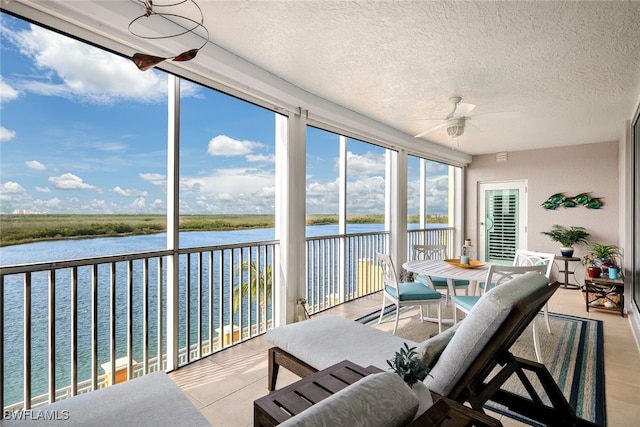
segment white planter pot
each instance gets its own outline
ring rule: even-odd
[[[423,382],[418,382],[413,385],[411,389],[413,393],[419,401],[419,406],[414,419],[418,417],[434,404],[433,402],[430,390],[427,387]]]

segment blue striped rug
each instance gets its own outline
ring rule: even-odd
[[[602,426],[606,425],[605,386],[604,371],[604,342],[602,321],[555,313],[549,313],[550,324],[552,333],[548,333],[541,313],[537,319],[543,362],[578,416]],[[421,323],[417,317],[417,309],[402,308],[397,335],[418,342],[425,340],[437,332],[437,325],[429,322]],[[530,325],[512,347],[511,351],[514,355],[530,360],[536,361]],[[361,322],[390,332],[393,327],[395,311],[392,306],[386,308],[382,324],[377,325],[379,310],[359,319]],[[492,402],[487,402],[486,409],[534,426],[541,426],[537,422],[527,419]],[[526,396],[524,388],[517,379],[512,378],[503,385],[503,389]],[[529,378],[539,391],[543,389],[534,378]],[[444,318],[449,313],[443,313]]]
[[[552,335],[547,332],[541,314],[537,320],[542,352],[543,362],[564,394],[577,416],[603,426],[606,424],[605,382],[604,371],[604,342],[602,321],[561,314],[549,313]],[[536,360],[533,349],[531,326],[511,348],[513,354],[530,360]],[[489,401],[485,406],[489,409],[534,426],[541,426],[541,424],[523,417]],[[504,389],[526,396],[523,386],[516,380],[512,379],[503,385]],[[538,390],[543,389],[539,385]]]

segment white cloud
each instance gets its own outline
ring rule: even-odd
[[[66,173],[56,177],[51,177],[48,179],[56,188],[64,190],[89,189],[98,189],[93,185],[87,184],[79,177],[70,173]]]
[[[101,142],[94,145],[95,149],[102,151],[111,152],[125,152],[128,148],[127,144],[112,142],[102,142],[101,140]]]
[[[110,103],[122,100],[131,100],[141,102],[154,102],[166,100],[167,87],[165,74],[154,71],[142,72],[131,61],[86,44],[33,25],[29,29],[12,33],[7,30],[4,34],[20,49],[21,53],[31,58],[42,72],[39,77],[43,80],[24,80],[19,83],[21,90],[46,95],[76,97],[86,101],[100,103]]]
[[[256,169],[226,169],[216,170],[214,175],[191,177],[183,177],[180,182],[181,194],[181,213],[235,213],[239,212],[254,213],[273,213],[275,198],[275,178],[272,172],[266,172]]]
[[[164,210],[165,205],[163,201],[159,199],[155,199],[151,204],[150,206],[155,209],[160,209]]]
[[[209,141],[208,148],[208,153],[213,156],[234,156],[247,155],[252,153],[254,149],[264,148],[264,144],[257,142],[245,140],[239,141],[225,135],[218,135]]]
[[[14,138],[16,134],[14,130],[10,130],[2,126],[0,126],[0,142],[4,142],[9,141]]]
[[[66,206],[61,202],[63,201],[58,198],[51,198],[53,199],[45,200],[37,200],[33,203],[37,206],[41,208],[52,209],[56,209],[62,206]]]
[[[0,183],[0,201],[3,207],[4,212],[7,208],[9,212],[15,209],[32,209],[32,199],[28,192],[17,182],[9,181],[5,183]]]
[[[348,176],[367,176],[380,174],[384,175],[385,171],[385,154],[377,154],[369,152],[363,155],[358,155],[348,151],[347,154]]]
[[[385,185],[383,176],[378,175],[347,182],[347,209],[350,214],[370,214],[383,212],[385,203]],[[306,192],[306,208],[308,213],[315,214],[321,214],[338,213],[339,193],[339,180],[337,179],[328,183],[312,182],[308,182]]]
[[[46,169],[45,165],[36,160],[32,160],[30,161],[26,161],[25,164],[28,168],[35,170],[41,171]]]
[[[0,183],[0,195],[7,195],[26,194],[26,191],[19,183],[11,181],[7,181],[5,184]]]
[[[20,95],[20,92],[5,82],[1,75],[0,78],[0,104],[14,100]]]
[[[145,197],[149,194],[145,191],[143,191],[132,189],[122,189],[121,187],[117,186],[111,190],[118,194],[126,197],[130,197],[133,196],[138,197],[143,196],[141,197]]]
[[[275,163],[275,157],[273,154],[269,155],[257,154],[258,155],[250,154],[245,156],[245,159],[249,162],[256,162],[271,163]]]
[[[130,205],[133,207],[137,209],[144,209],[146,205],[145,198],[143,197],[139,197]]]
[[[306,202],[307,212],[312,214],[323,213],[338,213],[339,189],[339,182],[337,179],[333,181],[325,183],[314,182],[308,183],[306,191]]]
[[[161,174],[153,173],[139,173],[139,177],[143,180],[155,185],[165,185],[166,183],[166,176]]]
[[[40,187],[36,186],[35,188],[37,192],[42,193],[51,193],[51,190],[47,187]]]

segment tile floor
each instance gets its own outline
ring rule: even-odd
[[[214,427],[241,427],[253,425],[253,401],[267,393],[267,362],[266,355],[269,345],[264,335],[218,353],[172,372],[170,376],[182,389]],[[579,291],[559,289],[549,302],[549,311],[591,318],[604,321],[606,401],[608,426],[615,427],[640,426],[640,351],[635,342],[627,319],[613,313],[594,310],[587,313],[584,308],[584,301]],[[379,308],[382,295],[376,294],[334,308],[329,312],[351,318],[355,318]],[[282,368],[278,380],[278,389],[299,378]],[[500,419],[505,427],[519,426],[523,424],[498,414],[490,414]]]

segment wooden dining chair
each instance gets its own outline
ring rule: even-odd
[[[387,297],[396,305],[395,320],[393,334],[395,335],[398,325],[400,308],[404,306],[420,306],[420,317],[421,323],[424,319],[422,307],[436,305],[438,310],[438,329],[440,334],[442,330],[441,303],[441,295],[438,291],[418,282],[412,282],[400,283],[393,263],[389,255],[381,253],[377,253],[378,258],[381,267],[384,286],[382,306],[378,323],[382,322]]]

